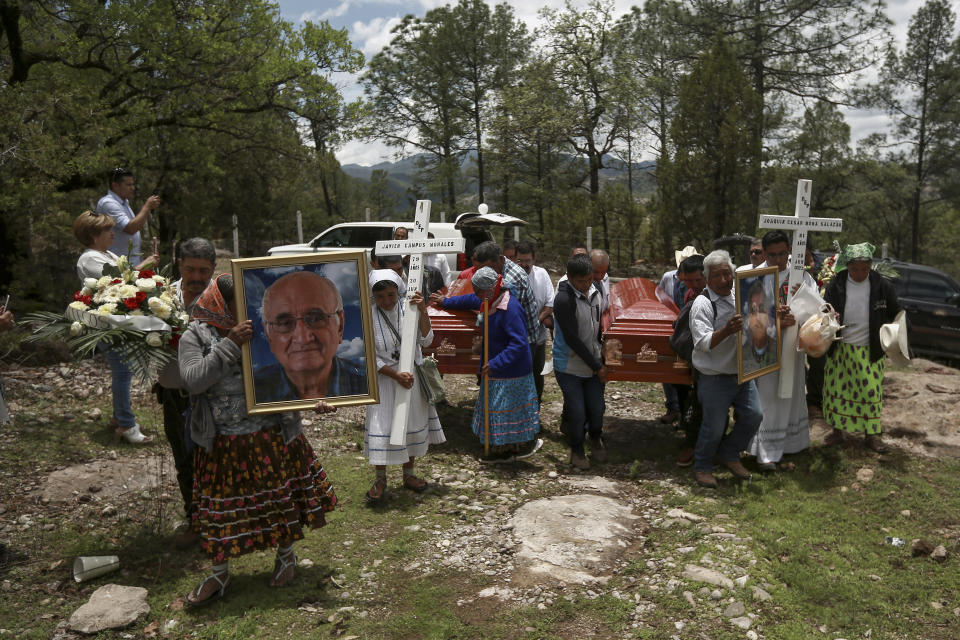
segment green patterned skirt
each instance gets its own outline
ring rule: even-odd
[[[827,358],[825,367],[823,397],[823,411],[826,422],[832,428],[856,433],[881,434],[882,387],[885,359],[881,359],[874,363],[870,363],[870,351],[868,346],[856,346],[840,342]]]

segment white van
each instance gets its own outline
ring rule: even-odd
[[[347,222],[331,226],[307,243],[278,246],[268,250],[267,255],[272,256],[327,252],[337,250],[366,250],[369,254],[378,240],[391,240],[396,229],[402,226],[412,230],[412,224],[397,222]],[[445,254],[452,272],[463,270],[469,266],[468,259],[476,245],[492,239],[490,227],[504,227],[527,224],[524,220],[498,213],[465,213],[460,215],[454,223],[430,223],[429,230],[437,238],[463,238],[465,242],[464,252]]]

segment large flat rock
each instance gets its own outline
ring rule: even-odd
[[[89,600],[72,614],[69,620],[69,625],[72,630],[87,634],[94,634],[106,629],[121,628],[131,624],[141,616],[150,613],[150,608],[146,601],[148,589],[112,584],[107,584],[94,591]]]
[[[114,460],[99,460],[84,464],[71,466],[51,473],[40,490],[40,498],[52,502],[64,502],[75,501],[79,495],[90,493],[90,487],[93,487],[99,500],[112,498],[130,492],[138,492],[159,487],[162,469],[168,483],[175,481],[176,472],[171,458],[164,456],[147,456],[134,458],[121,458]]]
[[[632,514],[630,507],[617,500],[602,495],[582,494],[539,499],[525,504],[516,511],[512,519],[514,535],[520,542],[516,557],[518,568],[535,575],[545,575],[568,583],[589,584],[607,581],[606,573],[612,560],[620,556],[629,548],[638,516]]]

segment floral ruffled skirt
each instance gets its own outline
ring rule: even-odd
[[[338,502],[333,489],[310,444],[302,434],[285,445],[279,426],[243,435],[216,435],[210,452],[198,447],[196,451],[193,496],[197,508],[193,517],[193,527],[201,535],[203,550],[217,563],[254,551],[291,543],[304,537],[303,526],[320,527],[326,525],[324,513],[333,509]]]

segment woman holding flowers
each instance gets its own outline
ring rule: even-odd
[[[101,279],[104,265],[117,266],[119,257],[109,250],[114,238],[114,220],[109,216],[85,211],[73,222],[73,234],[86,249],[77,261],[77,272],[82,286],[87,278]],[[112,381],[113,416],[110,422],[117,439],[132,444],[149,444],[154,438],[143,434],[132,410],[130,398],[130,389],[132,377],[131,369],[117,349],[109,349],[106,354],[107,360],[111,369]],[[144,267],[159,262],[159,256],[153,255],[134,269],[139,270]]]
[[[375,480],[365,497],[368,503],[379,503],[386,493],[386,465],[402,465],[403,487],[419,493],[427,489],[427,482],[413,474],[415,458],[425,455],[429,445],[444,443],[445,439],[436,409],[428,402],[413,373],[398,372],[404,308],[400,296],[401,287],[405,289],[403,280],[391,268],[371,271],[369,278],[374,305],[373,328],[380,394],[380,403],[367,408],[365,426],[365,451],[370,463],[375,466]],[[389,441],[394,416],[398,385],[412,390],[405,445],[391,445]],[[411,300],[419,312],[420,346],[428,346],[434,338],[422,293],[416,292]],[[419,346],[415,355],[417,364],[423,361]]]
[[[194,464],[193,527],[201,536],[202,546],[212,562],[212,572],[186,597],[188,606],[203,606],[223,596],[229,585],[228,560],[247,553],[277,547],[276,559],[269,583],[272,588],[286,585],[293,579],[296,562],[292,544],[304,537],[303,526],[319,527],[325,524],[324,513],[333,509],[337,499],[307,439],[302,435],[300,412],[247,415],[241,369],[241,346],[252,339],[252,322],[236,323],[233,277],[224,273],[211,282],[193,305],[191,322],[179,344],[179,367],[184,386],[190,394],[190,435],[197,447]],[[335,410],[321,401],[314,409],[319,413]]]

